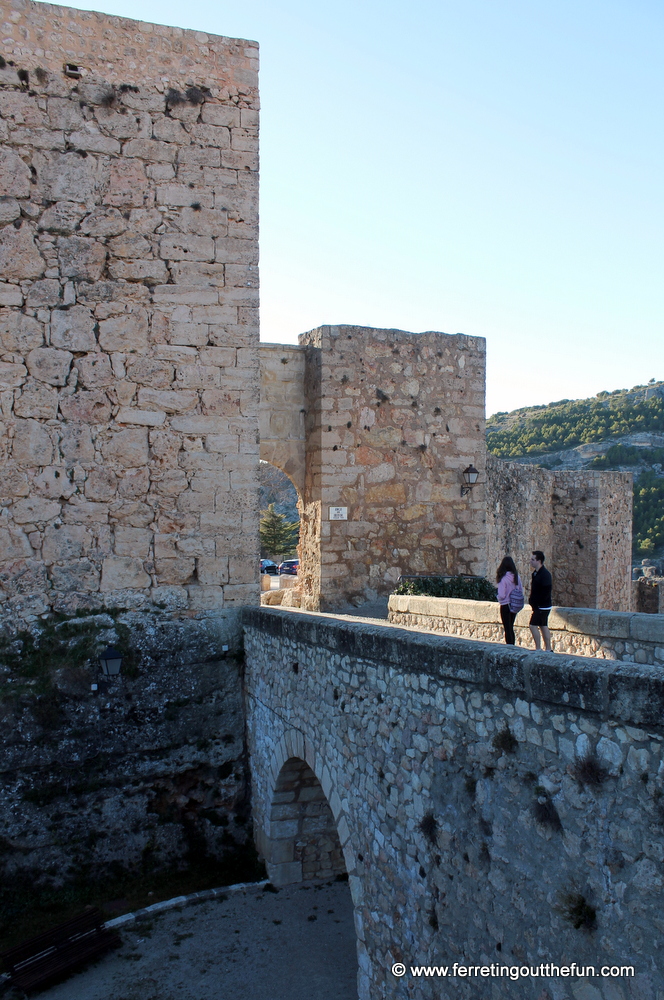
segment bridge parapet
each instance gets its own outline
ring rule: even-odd
[[[319,781],[336,824],[355,905],[362,998],[409,997],[414,984],[420,998],[440,996],[440,981],[391,976],[392,963],[428,965],[557,963],[572,955],[578,965],[598,967],[593,986],[604,1000],[617,995],[599,975],[600,965],[632,965],[645,989],[661,982],[660,956],[650,928],[662,882],[659,866],[664,847],[660,800],[664,770],[664,678],[658,668],[532,651],[402,629],[395,626],[264,608],[245,611],[248,723],[254,790],[254,816],[259,846],[268,857],[278,838],[272,828],[274,795],[285,763],[294,758],[305,762]],[[582,981],[539,978],[521,982],[519,996],[536,999],[548,984],[562,1000],[571,1000]],[[494,1000],[513,998],[513,985],[505,973],[492,978]],[[477,985],[457,978],[455,988],[461,998],[471,997]],[[301,826],[291,846],[301,852],[307,846]],[[585,929],[575,925],[575,905],[583,908]]]
[[[553,607],[549,620],[554,652],[632,663],[649,664],[664,668],[664,615],[618,612],[584,608]],[[458,637],[503,643],[504,635],[497,603],[410,595],[391,595],[389,601],[389,620],[394,624]],[[515,629],[518,644],[531,647],[532,641],[528,625],[532,609],[526,607],[516,616]]]

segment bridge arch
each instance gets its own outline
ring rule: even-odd
[[[370,965],[364,936],[364,894],[361,880],[358,876],[356,849],[352,841],[350,822],[331,769],[324,762],[322,752],[300,730],[284,726],[282,719],[260,702],[252,699],[253,706],[248,719],[252,766],[254,835],[258,851],[265,860],[268,874],[274,885],[281,886],[322,878],[330,878],[344,871],[348,874],[357,942],[359,997],[367,999]],[[265,745],[266,738],[270,745],[268,754],[255,752],[259,743]]]

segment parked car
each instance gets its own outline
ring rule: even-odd
[[[261,574],[267,574],[273,576],[278,574],[278,566],[273,561],[266,559],[260,559],[260,570]]]
[[[298,559],[284,560],[279,566],[278,569],[280,575],[298,575],[299,561]]]

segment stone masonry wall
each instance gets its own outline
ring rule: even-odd
[[[632,478],[630,474],[616,473],[553,471],[515,463],[508,463],[487,455],[487,566],[491,577],[505,554],[511,554],[526,584],[530,572],[529,561],[532,550],[543,549],[554,580],[553,600],[561,606],[596,608],[628,612],[631,605],[631,560]]]
[[[318,778],[334,815],[349,876],[358,937],[359,995],[364,1000],[486,996],[499,1000],[663,1000],[661,900],[664,835],[661,804],[664,793],[664,678],[657,668],[535,652],[403,630],[396,627],[272,609],[244,611],[254,818],[263,844],[271,847],[271,802],[285,763],[295,757],[306,762]],[[413,977],[410,966],[432,965],[452,968],[454,962],[478,970],[445,985],[441,977]],[[548,963],[569,967],[565,978],[539,970]],[[595,969],[595,976],[568,974],[571,963]],[[537,971],[515,981],[509,971],[525,966]],[[619,967],[616,976],[601,977],[602,966]],[[403,978],[390,972],[395,961],[405,965]]]
[[[251,831],[240,661],[223,653],[224,620],[176,621],[167,612],[103,614],[62,621],[39,633],[41,656],[33,651],[25,633],[0,646],[0,940],[6,937],[16,916],[47,908],[54,898],[84,904],[90,887],[108,901],[124,895],[133,880],[181,867],[209,868],[211,880],[243,881],[251,864]],[[120,676],[103,681],[96,654],[111,642],[125,653]]]
[[[579,608],[554,607],[549,618],[553,652],[631,663],[648,664],[664,668],[664,615],[611,612]],[[448,635],[493,642],[504,643],[504,634],[497,603],[400,595],[391,595],[389,599],[389,620],[394,624]],[[516,646],[534,649],[534,643],[528,626],[532,609],[526,607],[515,617]]]
[[[290,345],[261,344],[259,351],[260,363],[260,458],[279,468],[289,476],[301,497],[304,489],[306,453],[305,422],[306,405],[305,394],[305,351],[302,347]]]
[[[461,498],[462,470],[471,462],[484,473],[484,391],[485,347],[483,339],[430,332],[421,334],[347,326],[325,326],[301,335],[300,342],[306,349],[307,461],[301,546],[303,590],[311,607],[340,600],[389,591],[399,575],[417,573],[485,573],[484,494],[481,484],[469,495]],[[347,507],[348,520],[329,520],[329,506]],[[320,569],[316,564],[317,545],[320,549]]]
[[[152,603],[187,612],[231,608],[258,600],[257,565],[258,296],[257,257],[258,137],[257,44],[20,0],[0,0],[0,92],[0,446],[2,469],[0,532],[0,604],[10,618],[104,606],[150,607]]]

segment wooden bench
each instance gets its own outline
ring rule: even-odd
[[[73,971],[91,960],[101,957],[105,952],[120,945],[121,941],[118,933],[105,928],[102,914],[98,908],[91,908],[75,918],[18,946],[0,954],[5,969],[11,976],[11,984],[27,992],[41,989],[67,977]]]

